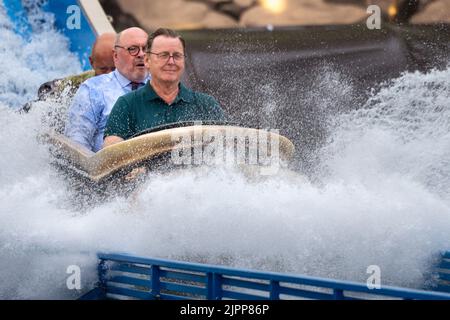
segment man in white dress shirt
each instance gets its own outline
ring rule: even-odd
[[[134,27],[125,30],[118,34],[115,42],[113,55],[116,69],[110,73],[97,76],[89,79],[82,83],[75,96],[68,112],[68,119],[65,129],[65,135],[74,141],[84,146],[95,153],[102,148],[103,142],[103,136],[107,120],[113,106],[118,98],[123,95],[144,85],[149,79],[148,72],[144,64],[145,48],[148,36],[146,32],[139,28]]]

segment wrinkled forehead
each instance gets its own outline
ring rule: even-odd
[[[174,51],[179,52],[183,52],[183,46],[181,40],[178,38],[169,37],[161,35],[161,36],[156,37],[153,41],[151,50],[159,52],[164,51],[172,52]]]

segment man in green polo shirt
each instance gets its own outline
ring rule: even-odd
[[[183,121],[210,120],[216,120],[221,121],[225,120],[225,115],[218,103],[213,97],[203,93],[192,91],[179,82],[185,69],[185,40],[172,30],[160,28],[148,37],[145,64],[151,75],[151,80],[143,87],[119,98],[112,109],[108,119],[104,136],[104,147],[117,143],[129,138],[135,134],[146,129],[165,124]]]

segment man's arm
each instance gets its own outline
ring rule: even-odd
[[[97,128],[94,107],[90,98],[89,88],[86,85],[82,84],[78,90],[68,111],[68,118],[65,129],[65,135],[74,141],[77,142],[92,151],[94,148],[94,143],[93,138]]]

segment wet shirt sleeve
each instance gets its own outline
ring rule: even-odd
[[[89,87],[83,84],[82,84],[78,90],[68,111],[68,118],[65,129],[65,135],[74,141],[84,146],[90,150],[94,150],[93,139],[97,126],[95,107],[91,99]]]

